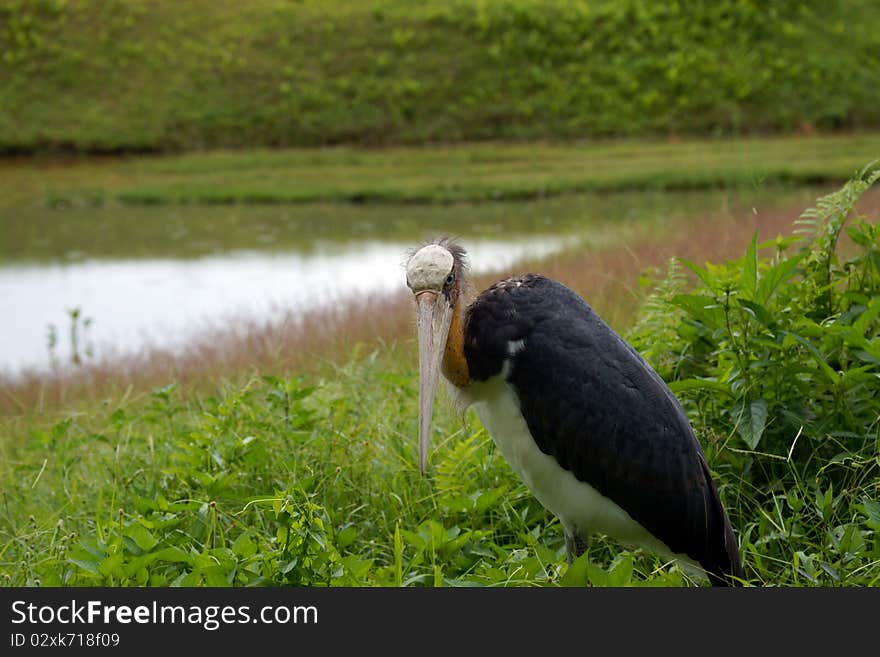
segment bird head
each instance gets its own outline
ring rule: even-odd
[[[454,312],[462,289],[462,279],[464,271],[464,252],[460,247],[446,241],[423,246],[409,258],[406,265],[407,284],[413,292],[416,303],[419,350],[419,459],[421,473],[425,472],[429,442],[434,398]]]

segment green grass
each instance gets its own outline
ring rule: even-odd
[[[29,152],[61,149],[82,152],[155,151],[252,146],[303,146],[346,143],[389,144],[509,139],[563,139],[613,136],[746,134],[878,127],[880,121],[876,90],[880,84],[880,7],[871,0],[844,2],[778,2],[766,7],[744,0],[703,3],[648,3],[635,0],[503,0],[355,1],[213,0],[133,2],[125,0],[3,0],[0,11],[0,152]]]
[[[474,427],[462,432],[448,413],[441,426],[463,440],[448,440],[439,433],[435,475],[445,481],[442,494],[434,490],[434,480],[418,476],[410,425],[414,408],[415,380],[410,369],[396,365],[398,354],[384,353],[379,357],[359,357],[324,380],[256,380],[243,387],[225,387],[214,397],[185,400],[172,386],[140,399],[114,402],[112,409],[68,419],[36,435],[12,462],[3,486],[11,506],[5,507],[0,562],[13,583],[70,584],[252,584],[287,583],[430,584],[437,578],[457,577],[480,561],[479,553],[502,552],[495,544],[512,544],[532,529],[530,520],[551,523],[524,490],[509,478],[504,464],[487,450],[487,435]],[[439,534],[432,546],[417,538],[427,531]],[[488,496],[481,501],[469,498],[474,492]],[[551,538],[552,550],[562,546]]]
[[[560,584],[567,573],[561,527],[516,478],[474,416],[464,423],[443,404],[438,415],[428,477],[419,477],[415,445],[417,380],[411,361],[414,345],[402,345],[402,351],[380,349],[322,377],[255,379],[245,386],[220,385],[214,395],[189,398],[172,385],[137,398],[116,398],[69,413],[56,423],[23,419],[16,430],[18,445],[4,445],[3,504],[0,508],[0,570],[4,585],[195,585],[440,585],[535,586]],[[741,538],[749,579],[754,585],[880,585],[880,554],[876,537],[880,509],[867,480],[855,490],[792,488],[766,498],[739,480],[718,452],[711,451],[721,492]],[[590,548],[587,576],[594,584],[676,586],[686,582],[684,574],[647,553],[627,551],[611,541],[597,539]],[[850,533],[841,546],[840,533]]]
[[[462,418],[442,403],[436,419],[428,477],[419,477],[416,456],[417,381],[414,343],[354,349],[347,364],[306,375],[264,372],[246,382],[222,381],[208,394],[170,384],[141,395],[113,395],[39,418],[25,414],[0,418],[0,486],[0,572],[6,585],[450,585],[679,585],[684,574],[651,556],[598,539],[575,569],[566,568],[560,527],[519,482],[473,416]],[[880,582],[877,403],[870,380],[877,373],[880,230],[865,221],[851,235],[861,250],[847,263],[833,255],[842,221],[858,194],[851,188],[828,198],[808,217],[809,239],[800,271],[753,245],[740,260],[699,269],[700,282],[692,284],[675,275],[660,287],[630,336],[669,378],[691,377],[676,387],[704,445],[741,544],[749,582],[758,585],[877,586]],[[775,365],[762,355],[782,349],[787,355]],[[643,341],[660,335],[653,351]],[[706,304],[688,303],[699,294]]]
[[[161,205],[187,203],[208,204],[270,204],[330,201],[414,204],[471,201],[522,200],[576,192],[754,187],[770,184],[809,184],[846,180],[867,161],[880,157],[880,133],[844,136],[701,140],[675,143],[623,141],[568,145],[541,143],[524,145],[478,144],[441,148],[401,148],[367,151],[344,148],[271,151],[217,152],[160,157],[141,157],[109,161],[61,162],[27,161],[6,167],[1,185],[8,190],[0,208],[42,204],[60,207],[91,207],[109,204]]]
[[[63,209],[39,204],[0,211],[0,257],[8,263],[70,262],[86,258],[191,258],[240,250],[306,254],[354,239],[416,244],[430,234],[455,235],[465,240],[559,236],[584,242],[594,249],[620,245],[642,233],[668,231],[677,219],[714,216],[734,208],[759,207],[766,210],[808,202],[814,189],[767,185],[733,191],[720,189],[675,193],[650,190],[601,194],[573,194],[541,199],[448,205],[346,204],[326,202],[286,205],[138,205],[121,207],[113,203],[98,207],[74,204]]]
[[[440,409],[428,477],[419,476],[414,436],[417,388],[409,345],[402,350],[380,349],[322,377],[285,379],[256,378],[245,386],[221,385],[215,395],[188,398],[172,385],[139,398],[111,400],[107,406],[83,409],[52,424],[30,425],[15,448],[6,443],[3,478],[4,503],[0,508],[0,573],[5,585],[370,585],[536,585],[558,583],[566,570],[561,528],[514,476],[476,419],[464,424],[444,406]],[[612,581],[678,585],[683,574],[664,571],[655,557],[620,552],[616,546],[600,541],[591,549],[598,583],[612,565],[625,564]]]

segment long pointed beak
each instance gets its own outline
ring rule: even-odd
[[[443,296],[433,291],[422,291],[416,294],[420,376],[419,385],[419,460],[421,474],[425,473],[430,438],[433,404],[440,372],[440,366],[445,349],[452,316],[452,309]]]

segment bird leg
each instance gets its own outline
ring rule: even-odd
[[[574,559],[580,556],[587,550],[588,544],[585,540],[566,530],[564,530],[565,546],[566,546],[567,558],[569,566],[573,563]]]

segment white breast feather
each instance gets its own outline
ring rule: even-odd
[[[594,532],[605,534],[625,544],[645,548],[659,555],[677,559],[690,575],[702,576],[702,569],[692,560],[683,555],[673,554],[667,546],[655,538],[616,503],[560,466],[553,456],[543,453],[538,447],[530,432],[519,407],[517,395],[505,379],[499,376],[484,383],[475,383],[470,386],[468,398],[502,455],[545,508],[555,514],[569,533],[586,538]],[[510,371],[509,358],[505,363],[506,374]]]

